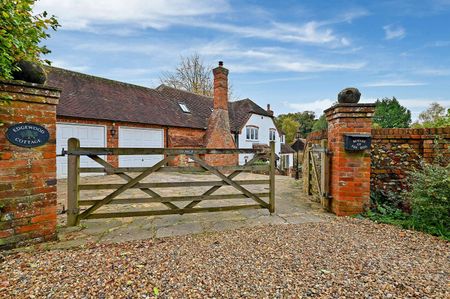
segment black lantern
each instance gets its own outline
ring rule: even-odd
[[[110,133],[113,138],[115,136],[117,131],[116,131],[115,127],[115,123],[113,123],[111,130],[110,128]]]

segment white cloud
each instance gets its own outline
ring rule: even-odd
[[[43,0],[36,2],[34,9],[36,13],[45,10],[57,16],[62,26],[61,30],[76,30],[119,35],[131,35],[136,29],[151,28],[162,30],[174,25],[205,28],[237,35],[242,38],[255,38],[289,42],[316,44],[325,44],[337,47],[350,45],[350,39],[336,35],[331,28],[325,26],[341,22],[349,22],[365,13],[360,11],[349,12],[341,18],[334,20],[320,22],[312,21],[300,24],[293,24],[271,21],[265,21],[263,26],[251,26],[239,25],[227,22],[212,21],[214,14],[232,14],[231,7],[227,0],[198,1],[194,0],[100,0]],[[127,27],[112,27],[111,25],[123,25]]]
[[[93,25],[122,24],[133,27],[149,27],[157,29],[162,29],[174,23],[180,22],[180,18],[192,17],[225,12],[229,9],[229,3],[225,0],[200,1],[192,0],[114,0],[79,0],[75,1],[71,0],[42,0],[36,2],[34,9],[36,13],[46,11],[57,16],[62,25],[62,29],[83,30],[89,30]]]
[[[315,113],[316,117],[318,117],[322,114],[324,110],[332,106],[336,101],[337,100],[325,99],[320,99],[322,100],[317,100],[309,102],[301,103],[290,103],[286,102],[283,104],[289,108],[294,110],[294,112],[301,111],[312,111]]]
[[[405,87],[418,86],[422,86],[427,85],[427,83],[421,82],[412,81],[400,80],[387,80],[383,81],[380,81],[367,83],[363,84],[363,86],[368,87]]]
[[[53,59],[50,61],[52,61],[51,65],[55,67],[57,67],[67,69],[78,72],[86,72],[90,70],[90,67],[86,65],[76,64],[71,63],[67,61],[60,59]]]
[[[422,75],[431,76],[449,76],[450,74],[450,69],[432,68],[429,68],[425,69],[421,69],[416,71],[415,73]]]
[[[398,25],[387,25],[383,27],[383,28],[385,32],[385,39],[389,40],[396,39],[401,39],[405,37],[406,33],[405,29],[402,27]]]

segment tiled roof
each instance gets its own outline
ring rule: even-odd
[[[84,74],[53,67],[47,67],[48,78],[47,85],[58,88],[62,90],[57,112],[58,116],[142,123],[147,124],[206,129],[209,117],[213,107],[213,98],[203,96],[162,85],[155,89],[135,85]],[[249,99],[246,99],[229,103],[230,128],[234,132],[240,131],[252,113],[268,116],[272,116],[268,112]],[[178,103],[185,103],[189,109],[191,113],[184,113]]]
[[[166,97],[153,89],[120,82],[51,67],[47,68],[48,74],[47,85],[60,88],[62,90],[59,104],[57,106],[57,115],[60,116],[130,122],[171,126],[178,126],[183,127],[190,126],[204,128],[201,126],[196,126],[189,121],[190,117],[185,115],[176,103],[166,99]]]
[[[284,143],[281,143],[281,152],[282,154],[295,153],[294,149],[289,145]]]
[[[199,122],[204,121],[205,128],[207,125],[207,119],[208,119],[213,107],[213,98],[195,94],[187,91],[176,89],[165,85],[161,85],[155,89],[169,98],[179,102],[183,102],[191,109],[198,119]],[[240,100],[228,103],[229,116],[230,120],[230,127],[232,132],[239,132],[245,124],[252,113],[272,117],[272,115],[249,99]]]

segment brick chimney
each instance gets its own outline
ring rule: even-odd
[[[271,110],[270,104],[267,104],[267,112],[271,115],[273,116],[273,110]]]
[[[219,60],[219,66],[213,69],[214,79],[214,109],[209,117],[207,130],[204,139],[205,148],[237,148],[231,133],[229,120],[228,107],[228,69],[223,67],[223,62]],[[225,155],[215,154],[210,154],[205,156],[205,160],[211,165],[216,166],[228,166],[237,164],[237,155],[233,155],[229,154]]]
[[[219,60],[219,66],[213,69],[214,79],[214,109],[221,109],[228,110],[228,76],[229,70],[223,67],[223,62]]]

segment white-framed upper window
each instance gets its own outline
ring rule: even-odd
[[[259,130],[259,128],[254,126],[247,126],[246,129],[246,139],[248,140],[257,141],[259,138],[258,134]]]
[[[276,129],[271,128],[270,130],[269,128],[269,140],[271,141],[275,141],[276,135]]]
[[[190,113],[190,111],[186,104],[184,103],[178,103],[183,112],[188,113]]]

